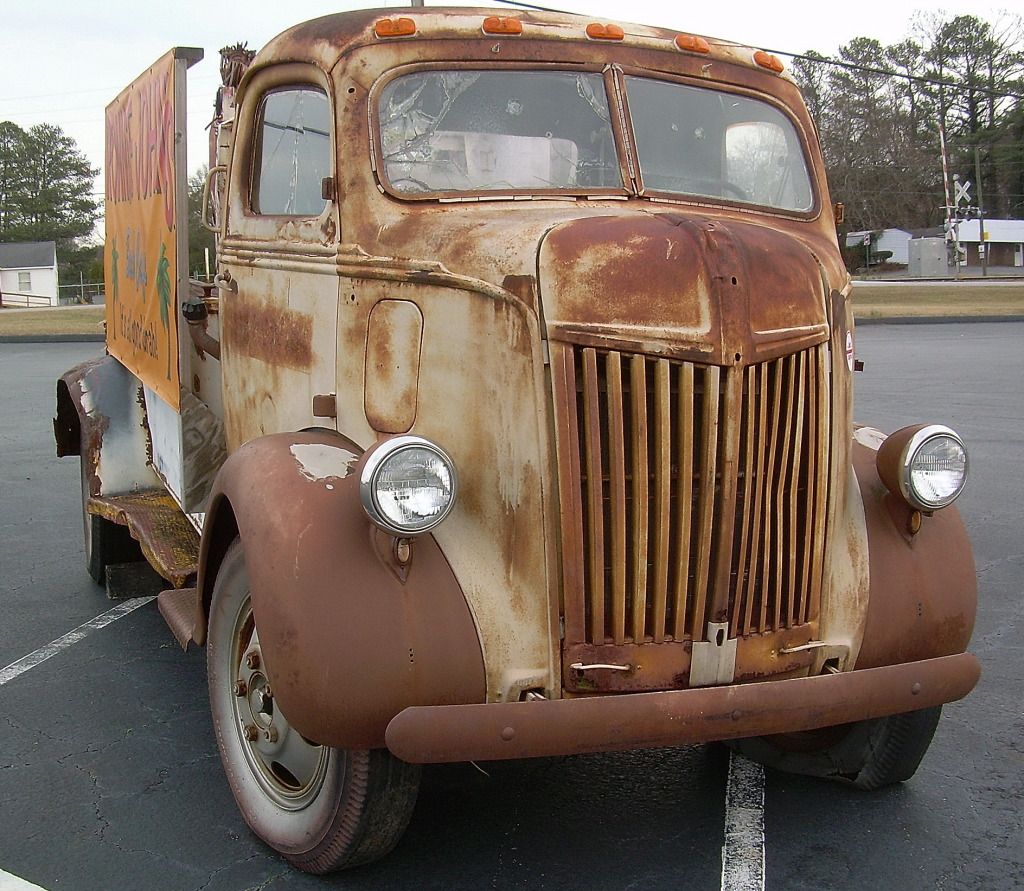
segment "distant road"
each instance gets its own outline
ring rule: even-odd
[[[1020,278],[998,277],[989,278],[933,279],[854,280],[854,287],[858,289],[865,288],[903,286],[925,287],[936,286],[946,287],[960,285],[965,285],[985,287],[1024,287],[1024,274]]]

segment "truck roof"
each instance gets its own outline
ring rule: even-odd
[[[445,40],[502,39],[587,43],[701,56],[708,59],[782,74],[782,63],[769,53],[726,40],[690,34],[669,29],[571,14],[519,9],[513,10],[465,7],[428,7],[412,9],[377,8],[338,13],[310,20],[292,27],[269,41],[256,57],[249,71],[279,62],[309,62],[328,72],[345,52],[360,46],[429,39]]]

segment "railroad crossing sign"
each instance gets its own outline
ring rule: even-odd
[[[971,181],[967,181],[962,183],[956,178],[954,178],[955,195],[954,204],[958,206],[962,203],[969,206],[971,199],[970,194]]]

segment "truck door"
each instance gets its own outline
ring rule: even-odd
[[[240,92],[234,147],[228,179],[227,214],[221,247],[219,284],[221,301],[226,436],[229,451],[251,439],[268,433],[334,425],[334,419],[314,416],[313,397],[334,393],[338,280],[336,269],[338,220],[335,202],[322,196],[332,192],[324,185],[334,181],[334,134],[331,91],[326,76],[311,66],[291,64],[258,69]]]

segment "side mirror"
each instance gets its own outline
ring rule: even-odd
[[[224,192],[223,181],[227,168],[223,165],[218,165],[209,170],[204,184],[201,215],[201,221],[205,228],[214,233],[220,232],[219,217],[220,199]]]

